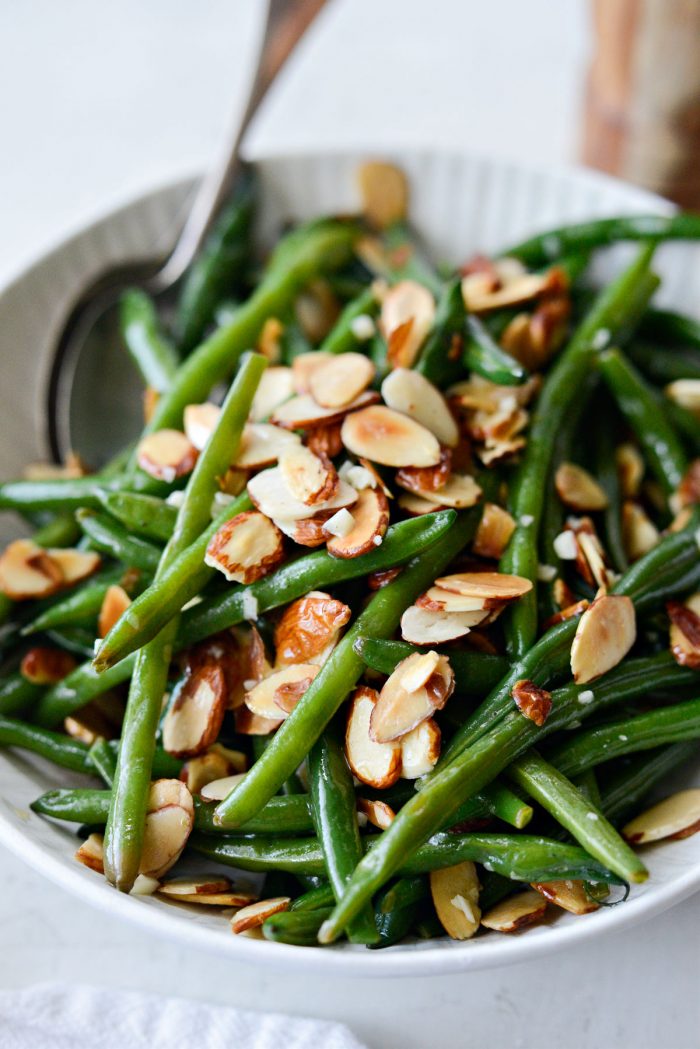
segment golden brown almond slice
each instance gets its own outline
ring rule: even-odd
[[[375,742],[384,743],[399,739],[428,719],[438,710],[443,708],[454,689],[454,675],[446,656],[438,656],[436,666],[423,685],[409,691],[404,684],[404,678],[408,677],[409,684],[413,684],[413,677],[419,678],[424,658],[421,653],[415,653],[400,662],[384,684],[371,716],[370,735]]]
[[[422,498],[439,505],[459,509],[470,508],[478,503],[482,495],[482,490],[473,477],[467,474],[452,473],[446,483],[436,491],[432,491],[428,488],[419,490],[415,493]]]
[[[588,471],[574,463],[562,462],[555,472],[554,483],[558,496],[563,504],[577,511],[596,511],[604,509],[608,506],[608,498],[605,491]]]
[[[331,359],[312,371],[309,380],[309,391],[318,404],[326,408],[342,408],[353,402],[372,383],[375,372],[374,364],[365,355],[354,352],[346,352],[339,355],[331,355]]]
[[[339,408],[326,408],[319,406],[310,394],[302,394],[292,398],[276,408],[271,417],[271,422],[288,430],[311,430],[317,427],[327,428],[342,421],[348,414],[378,402],[378,395],[372,391],[365,391],[349,404]]]
[[[180,857],[194,825],[194,806],[192,796],[184,784],[177,780],[160,779],[151,784],[144,830],[143,845],[140,867],[140,873],[157,880],[170,869]]]
[[[267,719],[281,718],[288,713],[281,705],[286,694],[285,687],[296,683],[303,682],[306,690],[320,670],[319,666],[307,663],[286,666],[265,678],[245,695],[245,704],[252,713]],[[280,690],[280,703],[276,702],[277,691]]]
[[[140,441],[137,450],[137,460],[139,468],[156,479],[171,483],[177,478],[191,473],[197,461],[198,451],[183,432],[172,429],[163,429],[147,435]]]
[[[408,692],[412,692],[425,686],[432,675],[438,668],[440,664],[440,656],[436,651],[432,650],[426,653],[416,653],[399,664],[403,668],[400,677],[401,686]]]
[[[524,577],[496,572],[467,572],[453,574],[436,579],[435,586],[447,591],[480,601],[482,608],[488,608],[506,601],[516,600],[532,590],[532,582]]]
[[[182,758],[195,756],[202,753],[215,742],[221,728],[227,704],[226,680],[222,668],[211,662],[202,666],[187,678],[169,708],[163,721],[162,734],[164,750],[173,755]]]
[[[628,596],[605,595],[596,599],[580,618],[571,649],[571,671],[576,683],[585,683],[593,680],[619,664],[636,640],[636,622],[634,605]]]
[[[298,395],[309,394],[311,378],[316,371],[333,360],[335,356],[329,352],[316,350],[296,355],[292,362],[292,379],[294,392]]]
[[[324,502],[331,498],[339,486],[339,478],[330,459],[317,457],[307,446],[297,444],[284,450],[279,457],[279,467],[280,475],[288,491],[293,498],[306,505],[312,505]]]
[[[284,332],[284,326],[278,317],[271,316],[266,319],[261,330],[257,341],[256,348],[269,362],[276,364],[280,359],[282,353],[281,338]]]
[[[253,423],[264,422],[273,413],[276,408],[291,397],[295,392],[292,368],[284,366],[273,366],[266,369],[260,380],[251,406],[250,417]]]
[[[441,745],[441,732],[436,722],[431,717],[400,738],[402,762],[401,777],[408,780],[413,780],[428,774],[436,765],[440,755]]]
[[[328,536],[325,525],[339,514],[349,513],[342,508],[340,511],[332,510],[323,511],[310,518],[293,521],[275,519],[274,523],[282,533],[299,545],[311,548],[323,545],[327,542]]]
[[[532,274],[526,273],[495,289],[485,274],[469,274],[462,280],[462,293],[467,311],[474,313],[481,313],[529,302],[549,288],[549,274]]]
[[[430,886],[433,903],[441,924],[451,938],[459,940],[467,939],[473,936],[479,928],[481,913],[479,906],[479,898],[480,886],[475,865],[470,860],[453,866],[430,872]]]
[[[305,436],[305,443],[315,455],[324,455],[331,459],[335,458],[342,450],[341,425],[339,421],[330,425],[315,427],[308,431]]]
[[[400,469],[395,476],[395,480],[398,485],[408,491],[418,494],[425,491],[438,492],[448,483],[452,473],[452,457],[449,449],[443,448],[440,461],[436,466],[423,468],[408,467]]]
[[[37,685],[53,685],[65,678],[77,665],[75,657],[66,651],[44,646],[36,646],[28,650],[23,656],[20,666],[20,672],[27,681]]]
[[[282,533],[268,517],[258,511],[244,511],[223,524],[211,539],[207,547],[204,560],[207,565],[220,571],[228,581],[248,584],[268,574],[284,557],[284,549]]]
[[[405,492],[399,495],[397,502],[399,507],[411,516],[414,517],[436,512],[447,507],[429,501],[412,493]]]
[[[158,893],[178,902],[192,903],[209,906],[228,907],[240,908],[256,901],[257,897],[250,891],[246,891],[235,888],[229,879],[212,875],[208,877],[172,879],[160,885],[158,889]]]
[[[381,830],[386,830],[391,824],[396,815],[394,811],[387,803],[380,800],[358,798],[357,803],[358,814],[365,817],[366,821]]]
[[[562,551],[562,556],[566,557],[567,552],[566,545],[572,533],[575,538],[573,549],[577,570],[587,582],[600,588],[606,588],[614,581],[614,577],[607,565],[605,553],[592,521],[587,517],[575,520],[569,518],[565,531],[556,538],[554,546],[556,552]]]
[[[359,166],[357,178],[362,200],[362,212],[369,223],[379,228],[385,228],[406,217],[408,202],[408,186],[405,174],[395,165],[377,161],[371,161]]]
[[[563,608],[545,621],[543,627],[546,631],[552,626],[566,620],[580,615],[590,606],[590,602],[586,598],[581,600]]]
[[[515,455],[525,447],[526,443],[525,439],[521,437],[497,441],[485,447],[477,449],[478,456],[485,467],[490,467],[505,460]]]
[[[268,423],[247,423],[244,428],[242,436],[240,449],[234,465],[241,470],[256,470],[273,464],[278,461],[281,455],[290,448],[300,447],[301,443],[297,434]]]
[[[399,576],[402,570],[399,566],[390,569],[372,572],[366,578],[368,586],[371,591],[375,591],[381,589]]]
[[[420,608],[435,612],[465,612],[482,613],[475,616],[473,625],[477,625],[487,617],[487,612],[493,609],[500,609],[505,602],[494,602],[490,599],[466,596],[434,585],[416,599],[415,604]]]
[[[398,467],[411,466],[422,467],[433,466],[439,463],[441,454],[439,442],[431,432],[409,417],[384,406],[371,406],[348,415],[342,425],[341,435],[346,449],[379,465]]]
[[[129,607],[132,600],[122,586],[116,585],[110,585],[105,593],[98,617],[98,634],[103,639]]]
[[[379,489],[366,488],[360,491],[357,502],[352,506],[352,525],[344,534],[334,536],[327,542],[327,550],[331,556],[342,559],[348,559],[363,555],[381,544],[389,523],[389,507],[385,494]]]
[[[317,502],[313,505],[308,505],[294,498],[289,491],[279,467],[273,467],[256,474],[248,483],[248,493],[252,501],[260,511],[272,520],[294,522],[317,516],[326,510],[336,510],[354,505],[358,498],[358,493],[352,486],[339,479],[337,486],[329,499]]]
[[[634,561],[643,556],[656,546],[660,538],[660,533],[654,524],[640,505],[630,500],[625,500],[622,509],[622,528],[623,540],[626,552],[630,560]]]
[[[179,777],[193,795],[198,794],[208,784],[231,775],[233,771],[230,764],[224,756],[211,750],[205,753],[190,759],[184,763]]]
[[[217,425],[220,417],[221,411],[220,407],[210,402],[187,405],[184,410],[183,419],[184,432],[191,445],[200,453],[204,448]]]
[[[278,728],[284,720],[283,716],[274,719],[262,718],[251,711],[243,704],[235,709],[235,729],[238,734],[250,736],[268,736]]]
[[[47,553],[63,572],[63,586],[70,586],[89,577],[98,569],[101,563],[101,557],[97,552],[65,548],[48,548]]]
[[[551,710],[552,704],[551,693],[528,680],[519,680],[513,686],[511,693],[517,707],[524,716],[540,727],[544,724]]]
[[[211,906],[225,908],[241,908],[255,902],[258,897],[253,893],[233,889],[225,892],[217,893],[185,895],[165,894],[177,902],[194,904],[202,906]]]
[[[472,546],[473,553],[480,557],[500,560],[516,528],[516,521],[507,511],[493,503],[485,503],[482,515]]]
[[[16,601],[50,596],[63,586],[63,573],[58,563],[44,550],[31,540],[21,539],[8,544],[0,557],[0,591]]]
[[[679,840],[691,836],[700,830],[700,788],[692,788],[674,794],[648,809],[625,825],[622,831],[623,837],[632,844],[645,844],[666,839]]]
[[[346,605],[323,592],[313,591],[304,597],[292,602],[286,609],[276,627],[274,639],[277,667],[309,662],[320,667],[338,639],[341,628],[350,620],[352,610]]]
[[[261,900],[240,909],[231,919],[231,929],[236,934],[240,934],[254,928],[261,927],[266,919],[289,908],[292,899],[288,897],[278,897],[265,900]]]
[[[627,442],[618,446],[615,451],[615,459],[622,497],[627,498],[634,498],[638,495],[645,472],[644,459],[636,445]]]
[[[695,414],[700,413],[700,379],[684,378],[675,381],[666,386],[665,391],[666,395],[676,404],[685,409]]]
[[[683,476],[677,491],[671,500],[672,509],[677,510],[681,510],[700,503],[700,459],[696,459],[691,462]]]
[[[380,327],[387,341],[389,361],[393,367],[411,368],[424,341],[432,327],[435,318],[436,308],[435,300],[431,292],[424,286],[413,280],[406,280],[396,283],[383,298],[380,314]]]
[[[74,854],[74,858],[83,865],[101,874],[104,874],[104,858],[103,835],[98,833],[91,833]]]
[[[459,432],[457,424],[446,400],[436,386],[415,370],[404,368],[394,368],[382,383],[381,391],[383,399],[388,407],[409,416],[431,432],[442,445],[452,448],[459,443]]]
[[[401,620],[401,635],[404,640],[416,645],[430,645],[439,644],[465,636],[475,626],[483,620],[485,614],[477,612],[449,612],[432,611],[413,604],[403,614]]]
[[[224,800],[242,781],[245,777],[245,773],[237,773],[215,780],[211,781],[202,787],[200,794],[201,799],[208,802]]]
[[[590,896],[586,890],[585,883],[579,880],[572,880],[568,879],[543,882],[532,883],[532,887],[544,898],[560,908],[574,914],[582,914],[591,913],[599,909],[600,904]]]
[[[542,919],[547,909],[547,901],[538,891],[529,890],[511,896],[497,904],[481,917],[481,925],[491,930],[506,933],[513,933]]]
[[[349,707],[345,741],[345,752],[350,769],[358,780],[366,785],[379,789],[384,789],[392,785],[398,780],[401,770],[401,747],[398,742],[378,743],[370,737],[370,721],[378,699],[378,693],[373,689],[361,685],[355,690]]]
[[[669,600],[665,606],[671,622],[669,639],[671,652],[676,662],[683,666],[687,666],[693,669],[700,668],[700,593],[695,593],[686,599],[684,603]]]

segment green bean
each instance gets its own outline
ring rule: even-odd
[[[635,340],[627,347],[627,353],[634,365],[642,371],[650,381],[659,385],[665,385],[679,379],[689,378],[700,379],[700,354],[696,348],[680,347],[681,348],[660,347]],[[644,328],[642,323],[640,330]]]
[[[605,548],[610,557],[613,567],[620,572],[626,571],[629,566],[622,530],[621,494],[620,483],[615,455],[615,441],[614,422],[611,418],[609,410],[603,410],[598,415],[598,424],[594,432],[595,476],[607,496],[607,506],[603,512],[605,543]]]
[[[83,626],[75,625],[70,627],[45,630],[44,635],[46,641],[68,652],[81,659],[89,659],[94,652],[94,630]]]
[[[640,329],[643,334],[668,343],[700,349],[700,323],[694,318],[673,311],[654,308],[650,308],[643,317]]]
[[[309,890],[300,896],[293,900],[290,906],[290,911],[301,911],[314,910],[333,906],[335,899],[331,886],[327,882],[323,882],[318,886]]]
[[[376,235],[374,244],[375,250],[362,259],[372,273],[385,278],[393,283],[405,280],[412,280],[424,285],[438,297],[442,291],[442,282],[432,262],[427,257],[422,244],[418,240],[414,231],[405,221],[398,221]]]
[[[553,816],[588,852],[625,881],[639,883],[647,879],[648,871],[640,859],[624,841],[604,816],[561,772],[545,761],[536,751],[532,750],[509,765],[508,776]]]
[[[526,381],[528,374],[524,366],[503,349],[494,338],[485,323],[476,315],[468,314],[465,319],[467,338],[463,357],[464,365],[469,371],[475,372],[490,381],[499,385],[519,385]]]
[[[0,717],[0,746],[13,746],[28,750],[62,767],[79,772],[91,772],[92,767],[88,759],[88,748],[84,743],[64,734],[38,728],[21,721],[7,717]]]
[[[179,344],[185,354],[197,344],[214,315],[216,308],[223,299],[235,293],[242,280],[250,255],[250,242],[256,195],[254,181],[246,173],[240,180],[231,203],[223,209],[196,260],[185,277],[178,305],[175,324]]]
[[[450,649],[447,653],[455,678],[455,692],[470,696],[478,696],[494,687],[501,679],[508,668],[508,662],[505,657],[472,651],[459,651]],[[383,674],[390,675],[401,661],[411,655],[415,650],[413,646],[405,642],[367,637],[359,637],[355,644],[355,651],[369,668]]]
[[[602,801],[595,771],[591,768],[576,778],[572,781],[581,794],[591,802],[593,806],[602,811]]]
[[[417,918],[419,904],[429,896],[429,889],[424,877],[400,879],[381,893],[377,901],[375,912],[375,921],[379,936],[378,942],[370,945],[373,949],[388,947],[400,941],[409,933]],[[330,917],[330,910],[326,917]]]
[[[113,585],[121,584],[129,594],[136,589],[138,580],[120,569],[109,568],[102,571],[88,580],[81,586],[70,591],[59,600],[48,607],[22,629],[22,635],[30,635],[44,630],[89,624],[95,621],[102,606],[106,592]]]
[[[414,366],[416,371],[423,375],[434,384],[444,386],[455,381],[464,374],[457,338],[462,336],[465,322],[465,310],[460,279],[453,279],[442,291],[438,300],[433,326],[422,348]]]
[[[341,898],[345,886],[363,853],[357,817],[357,804],[352,776],[344,755],[340,725],[330,724],[310,749],[308,759],[309,783],[316,834],[322,846],[329,881],[337,900]],[[346,929],[350,943],[373,943],[378,939],[372,909],[367,905]]]
[[[63,548],[72,546],[78,539],[80,535],[80,530],[72,514],[59,514],[36,530],[32,536],[33,541],[40,546],[47,548],[52,547]]]
[[[179,617],[175,616],[137,655],[122,730],[122,736],[109,816],[105,832],[105,875],[122,891],[130,891],[139,869],[155,739]],[[266,361],[260,354],[249,354],[244,357],[222,408],[217,425],[198,460],[188,483],[172,536],[163,552],[156,575],[157,582],[173,560],[192,543],[208,522],[211,503],[218,484],[217,480],[237,454],[244,425]]]
[[[112,556],[128,567],[136,568],[152,574],[157,568],[161,553],[159,547],[148,541],[130,533],[125,527],[107,515],[94,512],[90,510],[78,510],[76,516],[81,528],[95,548]]]
[[[268,940],[300,946],[318,946],[318,934],[322,923],[331,915],[331,906],[318,909],[295,911],[290,910],[277,913],[266,919],[262,926],[263,937]]]
[[[449,530],[431,549],[430,556],[419,557],[402,571],[398,577],[376,593],[333,652],[300,701],[277,731],[269,747],[235,790],[218,806],[217,815],[222,825],[237,826],[253,816],[276,792],[282,783],[297,767],[361,675],[364,665],[353,649],[355,638],[369,634],[385,638],[395,630],[404,610],[451,561],[473,536],[480,514],[473,511],[460,516]]]
[[[519,829],[524,827],[531,821],[533,814],[532,807],[525,802],[505,784],[496,780],[487,786],[476,797],[487,797],[493,809],[493,814],[505,822]]]
[[[132,288],[123,293],[120,302],[120,322],[122,335],[127,348],[146,385],[160,394],[169,388],[177,370],[178,360],[174,347],[162,332],[157,312],[152,299],[142,289]]]
[[[693,456],[697,456],[700,452],[700,421],[692,411],[676,403],[668,397],[659,396],[659,399],[663,412],[672,428],[676,431]]]
[[[359,317],[375,318],[379,310],[379,302],[374,290],[370,287],[364,290],[355,298],[347,304],[333,327],[318,348],[322,352],[338,354],[343,352],[362,349],[365,339],[355,334],[354,323]]]
[[[112,787],[116,770],[117,757],[113,749],[104,738],[98,737],[90,747],[88,753],[88,760],[98,774],[103,780],[107,787]],[[107,811],[105,811],[105,820],[106,822]]]
[[[672,494],[677,488],[687,468],[687,459],[678,437],[661,412],[653,392],[642,377],[616,348],[602,353],[599,358],[600,370],[623,415],[634,432],[653,473],[667,495]]]
[[[637,812],[642,802],[658,783],[665,781],[669,774],[692,758],[696,758],[698,751],[697,742],[683,742],[660,748],[641,754],[627,762],[603,783],[601,789],[603,810],[614,825],[621,823]]]
[[[596,341],[603,335],[607,340],[620,334],[622,328],[634,321],[645,306],[653,289],[643,278],[648,276],[653,247],[645,246],[632,264],[598,296],[567,347],[551,368],[536,405],[522,462],[517,471],[511,499],[512,511],[517,520],[531,520],[530,524],[517,528],[500,563],[501,572],[517,574],[535,582],[538,568],[537,542],[545,495],[544,480],[549,469],[556,436],[589,370],[595,353]],[[509,613],[506,629],[509,652],[518,660],[532,647],[537,631],[536,589],[519,600]]]
[[[23,677],[22,673],[16,673],[4,677],[0,684],[0,715],[10,716],[25,715],[36,703],[45,690],[42,686],[33,684]]]
[[[159,497],[125,491],[98,490],[97,494],[104,509],[130,531],[161,542],[167,542],[173,531],[177,515],[177,508]]]
[[[108,487],[120,489],[127,482],[120,476],[106,482],[97,474],[78,478],[41,480],[20,480],[8,481],[0,484],[0,509],[13,510],[23,513],[33,511],[70,512],[85,508],[98,510],[101,506],[96,489]],[[170,486],[142,474],[129,480],[129,486],[135,490],[156,494],[167,493]]]
[[[33,719],[39,726],[52,727],[84,706],[97,696],[129,680],[134,671],[137,653],[133,653],[114,667],[99,673],[94,667],[91,659],[85,663],[81,664],[61,681],[47,690],[39,700],[33,712]]]

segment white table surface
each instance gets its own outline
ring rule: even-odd
[[[0,853],[0,988],[49,979],[107,983],[243,1006],[345,1020],[371,1049],[453,1049],[689,1049],[697,1045],[700,895],[642,926],[527,965],[461,976],[397,981],[341,980],[256,969],[179,948],[84,906],[6,853]],[[124,0],[110,5],[84,0],[28,0],[0,4],[0,200],[0,283],[80,224],[136,193],[207,165],[243,86],[260,8],[257,0]],[[575,157],[579,91],[588,43],[583,0],[488,0],[336,0],[286,75],[285,90],[272,96],[251,135],[251,149],[364,144],[379,152],[388,144],[468,145],[480,151],[553,163]]]

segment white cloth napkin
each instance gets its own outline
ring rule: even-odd
[[[0,1049],[364,1049],[343,1024],[276,1014],[262,1014],[190,1000],[161,997],[134,991],[55,983],[46,983],[19,990],[0,992]]]

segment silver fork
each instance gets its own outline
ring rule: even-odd
[[[261,102],[284,64],[326,0],[268,0],[258,57],[246,106],[227,139],[218,162],[200,183],[175,246],[168,257],[127,262],[103,272],[84,289],[72,305],[56,344],[48,385],[47,432],[51,453],[60,463],[71,449],[82,451],[95,466],[105,461],[139,432],[141,401],[134,371],[128,366],[119,335],[117,302],[123,289],[138,285],[167,305],[173,290],[199,250],[220,209],[228,197],[241,167],[240,147],[246,131]]]

